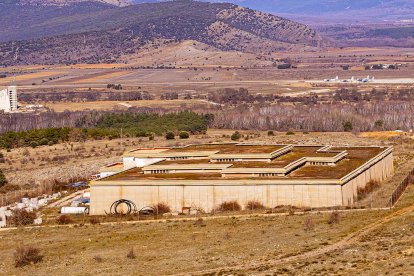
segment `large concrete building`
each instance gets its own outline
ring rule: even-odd
[[[17,87],[15,86],[10,86],[1,90],[0,91],[0,110],[2,110],[5,112],[10,112],[17,111],[18,107],[17,94]]]
[[[244,207],[249,201],[258,201],[268,207],[287,205],[306,207],[350,206],[356,201],[358,189],[362,189],[371,181],[381,182],[393,174],[393,147],[343,147],[321,146],[283,145],[223,144],[207,144],[205,145],[190,145],[185,147],[138,149],[124,153],[123,163],[112,164],[102,169],[103,178],[91,182],[91,197],[90,214],[95,215],[109,213],[112,204],[122,198],[134,203],[138,209],[160,203],[168,204],[172,210],[180,212],[184,209],[195,208],[209,212],[223,202],[236,201]]]

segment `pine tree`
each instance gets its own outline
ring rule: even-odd
[[[0,170],[0,187],[1,187],[7,184],[8,182],[3,172]]]

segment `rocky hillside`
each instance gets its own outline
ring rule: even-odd
[[[56,63],[101,62],[109,60],[119,61],[121,56],[136,53],[147,43],[156,39],[169,39],[176,41],[195,40],[222,50],[237,50],[247,52],[265,52],[290,50],[294,48],[311,49],[327,45],[327,41],[313,30],[305,25],[273,15],[226,3],[207,3],[188,1],[175,1],[159,3],[135,5],[121,7],[93,2],[85,2],[62,6],[32,6],[28,9],[9,9],[9,13],[0,15],[0,25],[5,26],[0,32],[0,59],[4,65],[27,63]],[[22,19],[17,25],[8,21],[13,15]]]
[[[67,6],[80,3],[86,2],[90,2],[92,0],[19,0],[19,5],[26,6]],[[105,4],[107,4],[121,7],[126,6],[132,4],[127,0],[93,0],[93,1]]]
[[[233,0],[226,0],[225,2],[237,4],[253,9],[276,14],[284,14],[289,18],[311,23],[322,19],[327,22],[343,22],[350,23],[354,21],[374,22],[400,20],[405,20],[413,19],[414,9],[414,0],[322,0]],[[130,0],[134,3],[160,2],[166,0]],[[221,2],[221,0],[199,0],[209,2]]]
[[[324,0],[272,0],[225,0],[228,2],[237,4],[257,10],[279,14],[293,15],[293,18],[301,18],[298,16],[311,16],[317,18],[325,18],[332,21],[350,19],[359,21],[363,20],[377,22],[387,20],[413,19],[414,9],[414,0]],[[164,0],[130,0],[136,3],[151,2],[158,1]],[[202,0],[200,1],[219,2],[221,0]]]

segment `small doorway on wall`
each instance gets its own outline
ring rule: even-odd
[[[196,214],[200,213],[199,209],[198,209],[194,207],[182,207],[182,214],[185,215],[198,215]]]
[[[182,207],[182,214],[186,215],[190,215],[191,209],[191,207]]]

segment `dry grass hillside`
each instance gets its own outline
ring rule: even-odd
[[[221,21],[242,30],[276,41],[297,44],[301,43],[312,46],[319,46],[324,43],[326,43],[322,37],[309,27],[305,25],[300,25],[293,21],[289,20],[266,13],[238,6],[230,9],[224,9],[217,14],[217,18]]]
[[[264,58],[252,53],[244,53],[240,51],[235,51],[225,52],[207,44],[192,40],[179,42],[165,43],[158,41],[155,43],[148,44],[138,52],[134,54],[122,56],[120,60],[125,60],[129,66],[144,66],[157,67],[161,66],[170,67],[212,67],[216,68],[220,66],[223,67],[238,67],[271,66],[273,62],[273,58]]]
[[[140,53],[147,43],[157,39],[169,39],[176,42],[195,40],[225,51],[232,50],[257,53],[293,50],[291,49],[312,50],[329,44],[327,40],[305,25],[276,16],[226,3],[206,3],[194,1],[177,1],[135,5],[124,7],[109,6],[98,3],[78,1],[71,5],[59,7],[41,6],[34,9],[4,3],[0,15],[0,25],[6,26],[0,32],[0,41],[4,41],[0,46],[1,65],[34,64],[114,63],[121,61],[121,57]],[[19,17],[23,20],[17,24],[10,24],[12,17]]]
[[[0,268],[5,274],[22,275],[68,274],[77,275],[81,271],[86,271],[91,274],[108,275],[310,275],[376,275],[380,274],[405,275],[413,269],[413,230],[414,191],[412,185],[394,210],[331,211],[322,212],[266,214],[258,213],[241,215],[229,213],[216,217],[207,216],[201,219],[193,217],[170,218],[155,220],[128,221],[128,217],[112,218],[112,222],[105,222],[102,217],[73,216],[69,217],[71,224],[56,226],[56,217],[51,210],[44,210],[44,219],[49,221],[45,226],[37,228],[20,228],[0,231]],[[15,267],[16,258],[15,252],[19,246],[37,248],[42,259],[38,262],[21,267]]]

